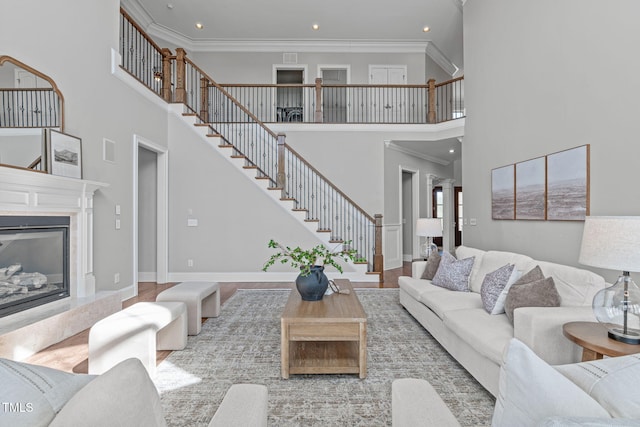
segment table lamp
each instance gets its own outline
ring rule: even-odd
[[[640,216],[596,216],[586,217],[579,259],[581,264],[595,267],[622,271],[622,274],[613,285],[599,291],[594,297],[592,306],[597,320],[608,329],[608,337],[629,344],[640,344],[640,290],[630,276],[630,272],[640,272]]]
[[[435,218],[418,218],[416,225],[416,236],[427,237],[426,242],[422,246],[421,253],[427,259],[431,253],[438,250],[437,246],[433,242],[433,237],[442,237],[442,224],[441,219]]]

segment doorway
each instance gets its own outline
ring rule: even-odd
[[[460,246],[462,242],[463,214],[463,194],[461,186],[454,186],[454,205],[453,209],[454,213],[454,246]],[[432,215],[435,218],[439,218],[444,220],[443,216],[444,208],[444,200],[442,186],[433,187],[432,204],[433,208]],[[439,246],[443,245],[443,237],[438,237],[433,239],[435,244]]]
[[[420,213],[419,209],[420,205],[419,198],[420,193],[419,188],[419,171],[400,166],[400,186],[399,190],[400,198],[399,202],[400,234],[402,257],[402,261],[409,262],[418,257],[420,250],[420,243],[419,239],[415,234],[415,225]]]
[[[349,117],[348,108],[349,105],[347,84],[349,84],[349,72],[350,70],[348,66],[319,66],[319,75],[322,80],[323,85],[322,92],[322,110],[324,123],[346,123]]]
[[[168,279],[168,153],[167,149],[134,134],[133,160],[134,170],[133,176],[134,210],[133,218],[134,222],[134,269],[133,276],[136,296],[137,294],[137,282],[142,281],[153,281],[159,284],[167,283]]]
[[[371,117],[370,118],[373,123],[400,123],[406,121],[405,92],[396,88],[386,87],[376,88],[376,94],[371,101],[370,110]],[[407,69],[406,65],[369,65],[369,84],[374,85],[405,85],[407,81]]]
[[[281,85],[292,85],[277,88],[276,97],[276,120],[279,122],[303,122],[304,114],[304,96],[302,84],[304,83],[305,73],[305,69],[286,69],[276,68],[275,75],[276,84]]]

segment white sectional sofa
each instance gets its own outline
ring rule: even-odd
[[[475,257],[469,280],[469,292],[458,292],[433,285],[429,280],[421,279],[426,266],[426,261],[414,262],[412,266],[412,277],[403,276],[399,278],[400,303],[453,357],[493,395],[497,396],[500,365],[505,347],[514,336],[524,343],[546,362],[553,365],[577,362],[581,360],[582,349],[563,336],[562,325],[570,321],[595,321],[591,307],[592,299],[596,292],[606,286],[604,278],[589,271],[568,266],[535,260],[525,255],[498,251],[485,251],[460,245],[455,254],[458,260]],[[480,292],[485,275],[507,264],[514,264],[518,271],[525,273],[539,265],[545,277],[552,277],[561,300],[560,307],[523,307],[515,309],[512,324],[505,314],[491,315],[485,309],[482,302]]]

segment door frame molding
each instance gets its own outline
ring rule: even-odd
[[[138,236],[138,186],[139,182],[138,169],[138,148],[144,148],[155,153],[157,157],[157,168],[156,181],[157,185],[156,206],[157,225],[156,232],[156,282],[160,284],[167,283],[168,279],[168,173],[169,160],[167,148],[134,133],[133,138],[133,219],[134,226],[133,241],[133,279],[136,296],[138,292],[138,251],[139,247]]]
[[[398,195],[399,211],[399,218],[401,223],[404,216],[403,207],[403,183],[402,176],[404,172],[411,174],[412,219],[411,230],[412,228],[412,256],[414,259],[419,257],[420,253],[420,244],[419,240],[415,234],[415,222],[420,216],[420,171],[416,169],[407,166],[399,165],[399,191]]]

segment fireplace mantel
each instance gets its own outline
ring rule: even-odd
[[[0,215],[61,215],[70,217],[70,294],[69,301],[60,300],[4,317],[0,321],[0,357],[20,359],[91,326],[96,320],[92,312],[97,315],[103,309],[90,306],[102,297],[96,294],[96,285],[93,270],[93,197],[97,190],[108,187],[108,184],[86,180],[58,176],[32,171],[0,166]],[[119,297],[110,298],[107,311],[111,310],[114,303]],[[39,328],[43,330],[43,337],[37,337]],[[84,314],[79,315],[72,313],[76,308]],[[29,346],[25,342],[25,337],[29,337]],[[69,319],[73,319],[74,326],[69,324]],[[16,348],[21,348],[20,352],[16,352]]]

